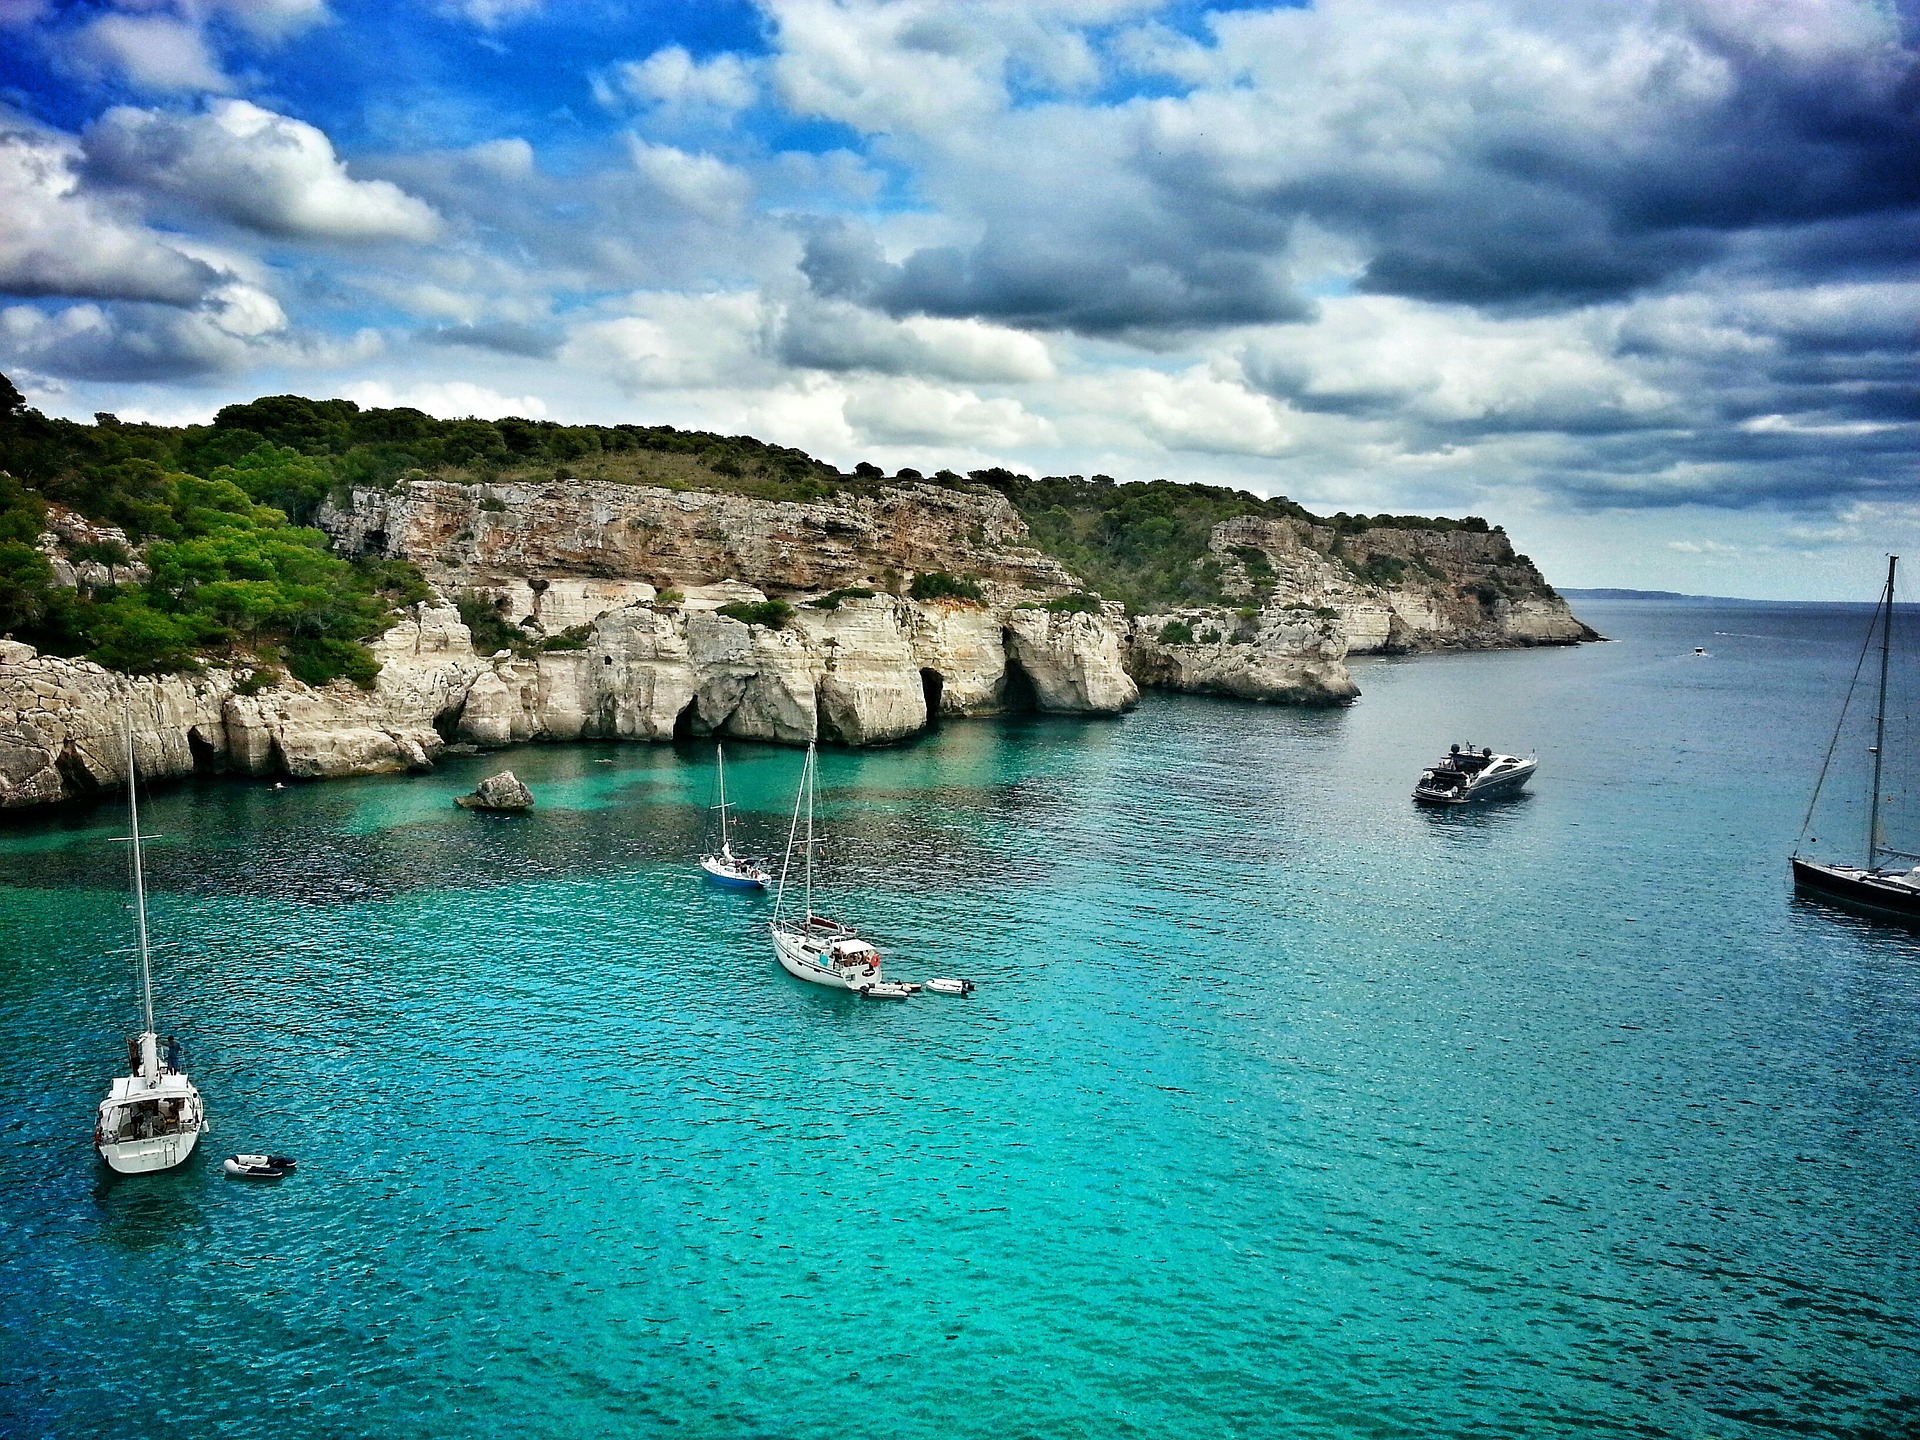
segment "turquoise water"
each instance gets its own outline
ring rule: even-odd
[[[0,1036],[9,1102],[0,1172],[0,1431],[22,1435],[569,1436],[1000,1437],[1913,1435],[1919,1422],[1920,939],[1792,900],[1783,864],[1860,633],[1858,614],[1587,606],[1615,645],[1358,664],[1362,703],[1322,714],[1154,696],[1125,720],[955,724],[911,747],[821,757],[838,909],[879,932],[901,976],[970,975],[976,996],[869,1005],[784,978],[764,946],[765,898],[706,889],[691,868],[711,779],[705,750],[584,745],[511,752],[541,803],[524,819],[466,814],[447,803],[500,759],[455,760],[436,775],[284,788],[225,781],[158,791],[148,813],[162,1025],[184,1035],[218,1130],[180,1173],[115,1181],[89,1155],[90,1116],[133,1019],[118,813],[111,807],[0,829]],[[1416,811],[1406,791],[1437,745],[1456,737],[1541,751],[1533,794],[1474,812]],[[782,836],[799,754],[739,745],[728,772],[750,836]],[[273,1187],[224,1179],[222,1154],[268,1145],[300,1156],[300,1173]]]

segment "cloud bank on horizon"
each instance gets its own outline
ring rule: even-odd
[[[1757,593],[1852,593],[1865,555],[1920,536],[1920,58],[1913,11],[1881,0],[1327,0],[1306,7],[1149,0],[731,0],[705,4],[464,0],[392,6],[346,0],[0,0],[0,365],[43,409],[177,420],[281,389],[460,414],[665,423],[759,434],[838,462],[1209,480],[1290,495],[1324,509],[1485,511],[1506,520],[1559,579]]]

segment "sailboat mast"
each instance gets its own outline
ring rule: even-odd
[[[723,855],[729,854],[728,811],[725,787],[724,766],[724,746],[716,744],[717,766],[720,832],[722,842],[721,851]]]
[[[1895,577],[1899,556],[1890,555],[1886,585],[1883,600],[1882,635],[1876,716],[1872,790],[1870,799],[1867,870],[1875,869],[1880,848],[1879,816],[1890,649],[1890,635],[1894,599]]]
[[[125,721],[131,843],[143,1001],[144,1031],[151,1034],[154,1030],[149,941],[144,888],[144,877],[137,803],[137,776],[130,699],[129,695],[125,700]]]
[[[806,854],[805,877],[806,921],[810,925],[813,917],[812,896],[814,838],[814,804],[815,758],[814,742],[810,741],[806,757],[804,780],[806,796]]]

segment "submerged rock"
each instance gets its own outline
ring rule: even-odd
[[[454,803],[464,808],[493,811],[515,812],[527,810],[534,804],[534,797],[528,788],[510,771],[503,771],[483,779],[471,795],[456,797]]]

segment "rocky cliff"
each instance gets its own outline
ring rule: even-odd
[[[1245,516],[1216,525],[1209,540],[1230,604],[1176,609],[1136,618],[1130,632],[1129,669],[1144,684],[1281,703],[1338,704],[1359,695],[1343,661],[1353,654],[1571,644],[1600,637],[1576,618],[1528,558],[1515,553],[1504,531],[1378,526],[1353,532],[1292,519]]]
[[[341,680],[320,688],[214,666],[195,676],[129,677],[0,642],[0,808],[47,804],[125,782],[124,715],[130,705],[139,771],[150,779],[214,770],[313,778],[427,767],[447,743],[722,735],[782,742],[884,743],[917,734],[942,718],[1026,711],[1114,715],[1136,703],[1139,684],[1289,703],[1340,703],[1358,694],[1343,661],[1349,653],[1572,642],[1593,637],[1499,531],[1387,528],[1354,531],[1259,515],[1218,524],[1209,541],[1226,603],[1135,617],[1090,597],[1063,564],[1032,547],[1018,512],[996,492],[911,484],[805,503],[607,483],[477,484],[419,480],[393,490],[357,489],[319,517],[340,552],[413,561],[437,592],[371,645],[381,667],[371,690]],[[495,617],[510,643],[478,654],[455,599]],[[980,598],[913,599],[916,579],[936,572],[970,581]]]
[[[130,699],[139,769],[148,778],[222,769],[310,778],[423,768],[452,740],[495,746],[522,741],[719,735],[784,742],[884,743],[917,734],[944,716],[983,716],[1013,710],[1113,715],[1135,704],[1139,690],[1125,670],[1126,621],[1116,607],[1060,614],[1044,607],[1073,583],[1057,562],[1012,543],[1024,532],[1003,499],[929,490],[843,505],[767,505],[732,497],[616,487],[503,487],[509,494],[426,483],[395,495],[365,491],[323,518],[343,550],[415,560],[443,595],[480,601],[514,622],[515,644],[482,656],[457,608],[444,598],[416,605],[372,646],[381,668],[371,691],[343,681],[315,689],[286,678],[259,690],[242,674],[212,667],[200,676],[126,677],[8,643],[0,653],[0,808],[46,804],[124,782],[123,713]],[[904,589],[925,569],[977,576],[983,599],[915,600],[869,584]],[[762,605],[774,588],[801,601],[774,625],[736,618],[721,607]],[[751,564],[767,589],[733,578]]]

